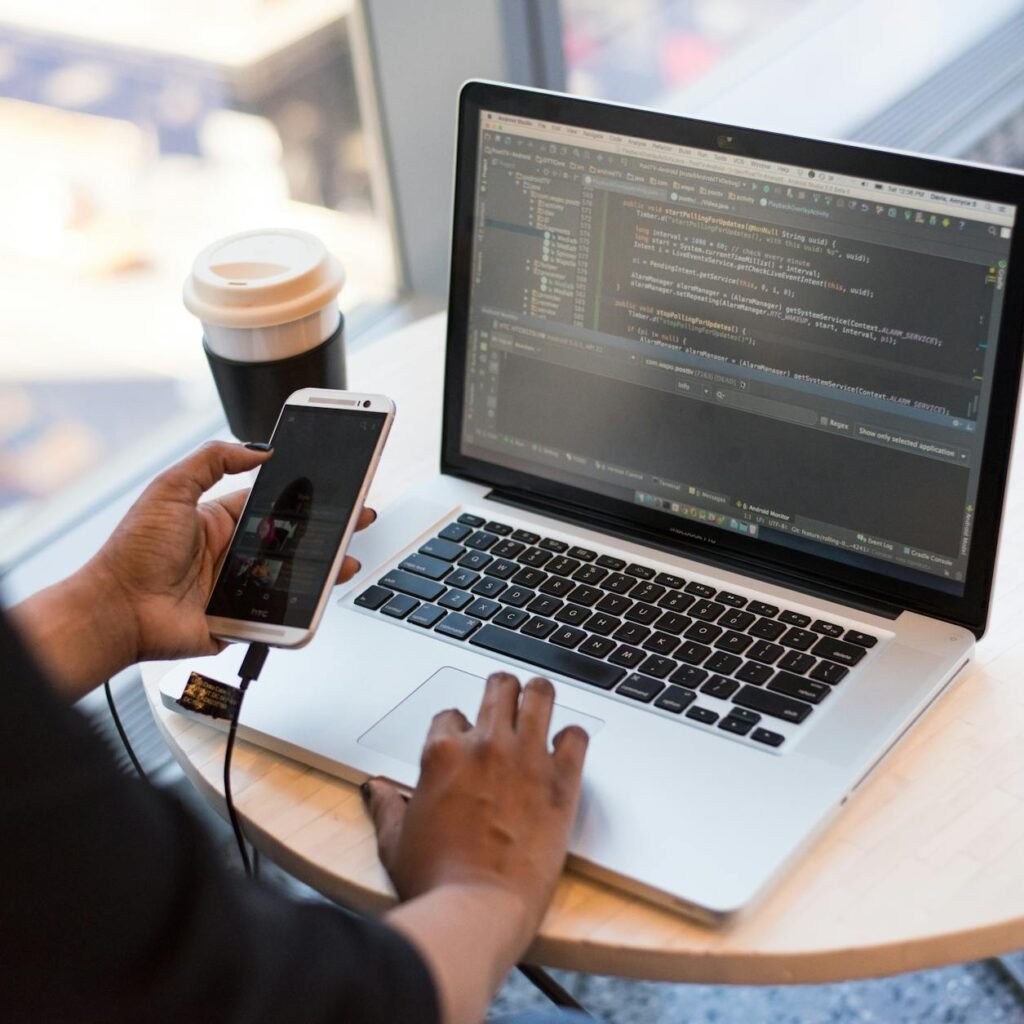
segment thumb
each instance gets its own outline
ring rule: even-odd
[[[407,804],[406,799],[397,787],[379,778],[367,780],[361,787],[361,794],[373,821],[377,836],[378,849],[381,862],[389,872],[396,856]]]

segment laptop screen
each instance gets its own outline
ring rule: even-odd
[[[684,525],[694,522],[955,593],[961,593],[968,559],[1015,207],[960,195],[484,110],[480,113],[461,446],[463,454],[668,514]]]

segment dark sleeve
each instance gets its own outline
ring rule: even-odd
[[[61,702],[0,613],[0,1015],[6,1021],[124,1022],[249,1024],[253,1022],[435,1022],[440,1018],[433,982],[420,956],[400,934],[380,923],[350,916],[333,907],[291,900],[227,871],[198,823],[171,797],[120,771],[112,755],[81,714]]]

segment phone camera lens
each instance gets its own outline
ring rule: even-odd
[[[362,404],[364,408],[369,408],[371,404],[370,400],[364,400]]]

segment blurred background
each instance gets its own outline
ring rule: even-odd
[[[1021,0],[993,0],[982,7],[953,0],[473,0],[450,0],[440,7],[399,0],[117,0],[87,6],[72,0],[0,0],[0,392],[0,565],[156,463],[164,452],[215,429],[219,414],[196,324],[181,306],[180,287],[196,251],[220,235],[257,226],[291,225],[315,232],[342,258],[349,276],[341,299],[355,340],[411,301],[423,310],[443,305],[453,112],[458,81],[474,73],[756,126],[855,139],[1020,167],[1024,154],[1024,14]]]

